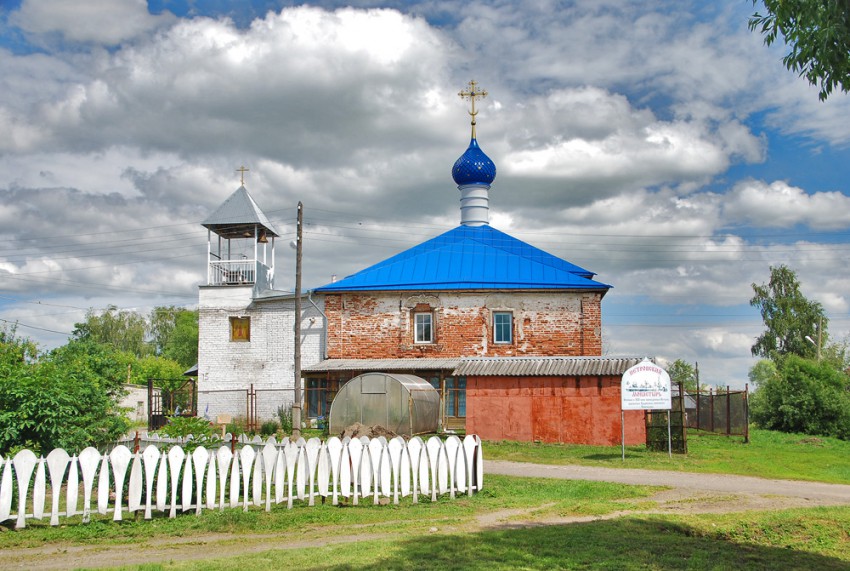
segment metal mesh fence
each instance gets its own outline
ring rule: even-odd
[[[707,392],[684,393],[684,397],[675,397],[684,400],[686,425],[690,428],[727,435],[740,435],[748,442],[748,389],[732,391],[728,387],[724,390],[711,390]]]
[[[259,389],[252,385],[245,389],[197,390],[198,414],[207,418],[214,422],[221,418],[229,417],[233,421],[243,422],[247,431],[257,431],[264,420],[279,420],[278,410],[281,406],[285,409],[291,408],[294,395],[292,389]]]

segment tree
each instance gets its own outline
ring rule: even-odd
[[[756,390],[760,387],[765,386],[771,382],[779,378],[779,372],[774,362],[766,359],[762,359],[751,368],[748,375],[750,382]]]
[[[198,311],[171,306],[167,307],[155,307],[150,316],[150,331],[154,354],[179,362],[185,370],[197,363],[198,349]]]
[[[672,384],[676,385],[681,381],[685,391],[691,393],[697,392],[698,388],[698,381],[696,368],[690,364],[680,359],[676,359],[667,369]]]
[[[768,284],[757,285],[753,283],[754,296],[750,299],[750,306],[758,307],[767,331],[758,337],[751,349],[753,355],[771,359],[788,354],[794,354],[806,358],[814,358],[818,352],[818,343],[822,345],[827,342],[826,329],[828,321],[820,303],[808,300],[800,291],[800,285],[794,271],[783,265],[770,268],[770,279]]]
[[[151,349],[147,341],[148,324],[143,316],[133,311],[119,310],[114,306],[110,306],[100,314],[91,309],[87,312],[85,321],[81,323],[76,323],[72,335],[75,340],[90,341],[111,346],[117,350],[130,353],[138,357],[142,357],[150,353]]]
[[[44,455],[57,446],[76,452],[87,446],[101,446],[112,442],[128,430],[129,422],[117,404],[122,394],[122,359],[113,348],[88,341],[75,341],[46,355],[21,359],[29,351],[28,342],[8,335],[0,339],[0,454],[8,455],[9,451],[24,447]]]
[[[790,47],[790,52],[782,58],[786,68],[806,77],[811,84],[820,88],[819,99],[824,102],[836,87],[846,93],[850,88],[850,3],[845,0],[753,0],[754,7],[761,1],[766,9],[765,15],[757,12],[750,17],[748,24],[751,31],[758,30],[764,37],[765,45],[771,45],[781,35],[784,42]]]
[[[779,359],[775,365],[769,361],[762,361],[751,370],[750,378],[757,382],[758,388],[753,394],[750,401],[751,419],[762,428],[787,432],[829,436],[850,440],[850,380],[844,372],[835,369],[829,362],[811,360],[791,354]]]

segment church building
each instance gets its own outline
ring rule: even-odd
[[[460,226],[338,281],[313,289],[302,304],[302,369],[306,417],[324,417],[342,384],[364,372],[411,373],[431,383],[441,393],[441,428],[479,434],[480,438],[591,444],[619,444],[621,440],[620,382],[622,374],[641,358],[602,358],[601,301],[611,286],[594,279],[595,274],[489,226],[489,194],[497,168],[479,146],[476,134],[476,101],[487,95],[472,81],[460,95],[471,102],[472,132],[469,146],[455,163],[451,173],[460,193]],[[286,402],[292,403],[293,387],[291,348],[294,314],[292,294],[273,293],[255,283],[258,272],[270,270],[258,262],[257,247],[261,235],[273,241],[277,234],[242,187],[228,201],[239,195],[246,214],[238,225],[233,211],[223,212],[227,203],[203,225],[220,237],[216,256],[222,256],[222,238],[228,242],[223,257],[233,262],[229,239],[220,232],[226,227],[230,236],[253,239],[254,287],[233,283],[210,283],[201,289],[201,348],[199,360],[199,403],[229,376],[233,389],[253,381],[256,387],[281,388]],[[645,431],[642,411],[626,411],[625,432],[627,444],[643,443]],[[250,341],[234,340],[233,326],[250,321]],[[204,350],[204,342],[218,346],[214,351]],[[210,264],[220,264],[210,248]]]

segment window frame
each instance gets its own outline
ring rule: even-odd
[[[494,311],[492,314],[493,338],[493,343],[500,345],[510,345],[514,343],[513,328],[513,312],[509,311]],[[499,332],[504,332],[505,325],[507,325],[508,340],[499,339]],[[497,323],[497,318],[503,316],[508,316],[508,324],[500,323],[502,324]]]
[[[419,345],[433,344],[435,336],[434,333],[434,316],[432,312],[421,312],[413,312],[413,336],[414,344]],[[428,317],[428,331],[429,335],[428,339],[420,339],[419,335],[420,329],[420,317]]]

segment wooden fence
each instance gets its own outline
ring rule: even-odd
[[[201,514],[203,510],[263,506],[268,512],[273,504],[285,503],[291,509],[295,500],[314,505],[316,497],[329,498],[336,506],[341,496],[356,506],[360,500],[380,503],[380,497],[391,498],[396,505],[401,497],[411,496],[415,504],[421,494],[435,502],[439,495],[471,494],[483,488],[483,461],[481,439],[469,434],[462,440],[452,435],[444,441],[435,436],[425,441],[416,436],[410,440],[361,437],[357,439],[331,437],[325,443],[317,439],[278,442],[274,439],[221,445],[214,449],[175,444],[165,451],[166,442],[151,443],[135,453],[121,443],[105,454],[90,446],[74,456],[59,448],[40,458],[26,448],[11,458],[0,458],[0,522],[16,519],[15,528],[25,528],[27,519],[50,518],[50,525],[59,525],[60,519],[81,515],[83,524],[90,521],[96,481],[96,511],[102,515],[113,514],[113,520],[120,521],[124,514],[144,511],[144,519],[152,519],[154,510],[165,512],[173,519],[179,511]],[[49,477],[50,508],[45,510]]]

